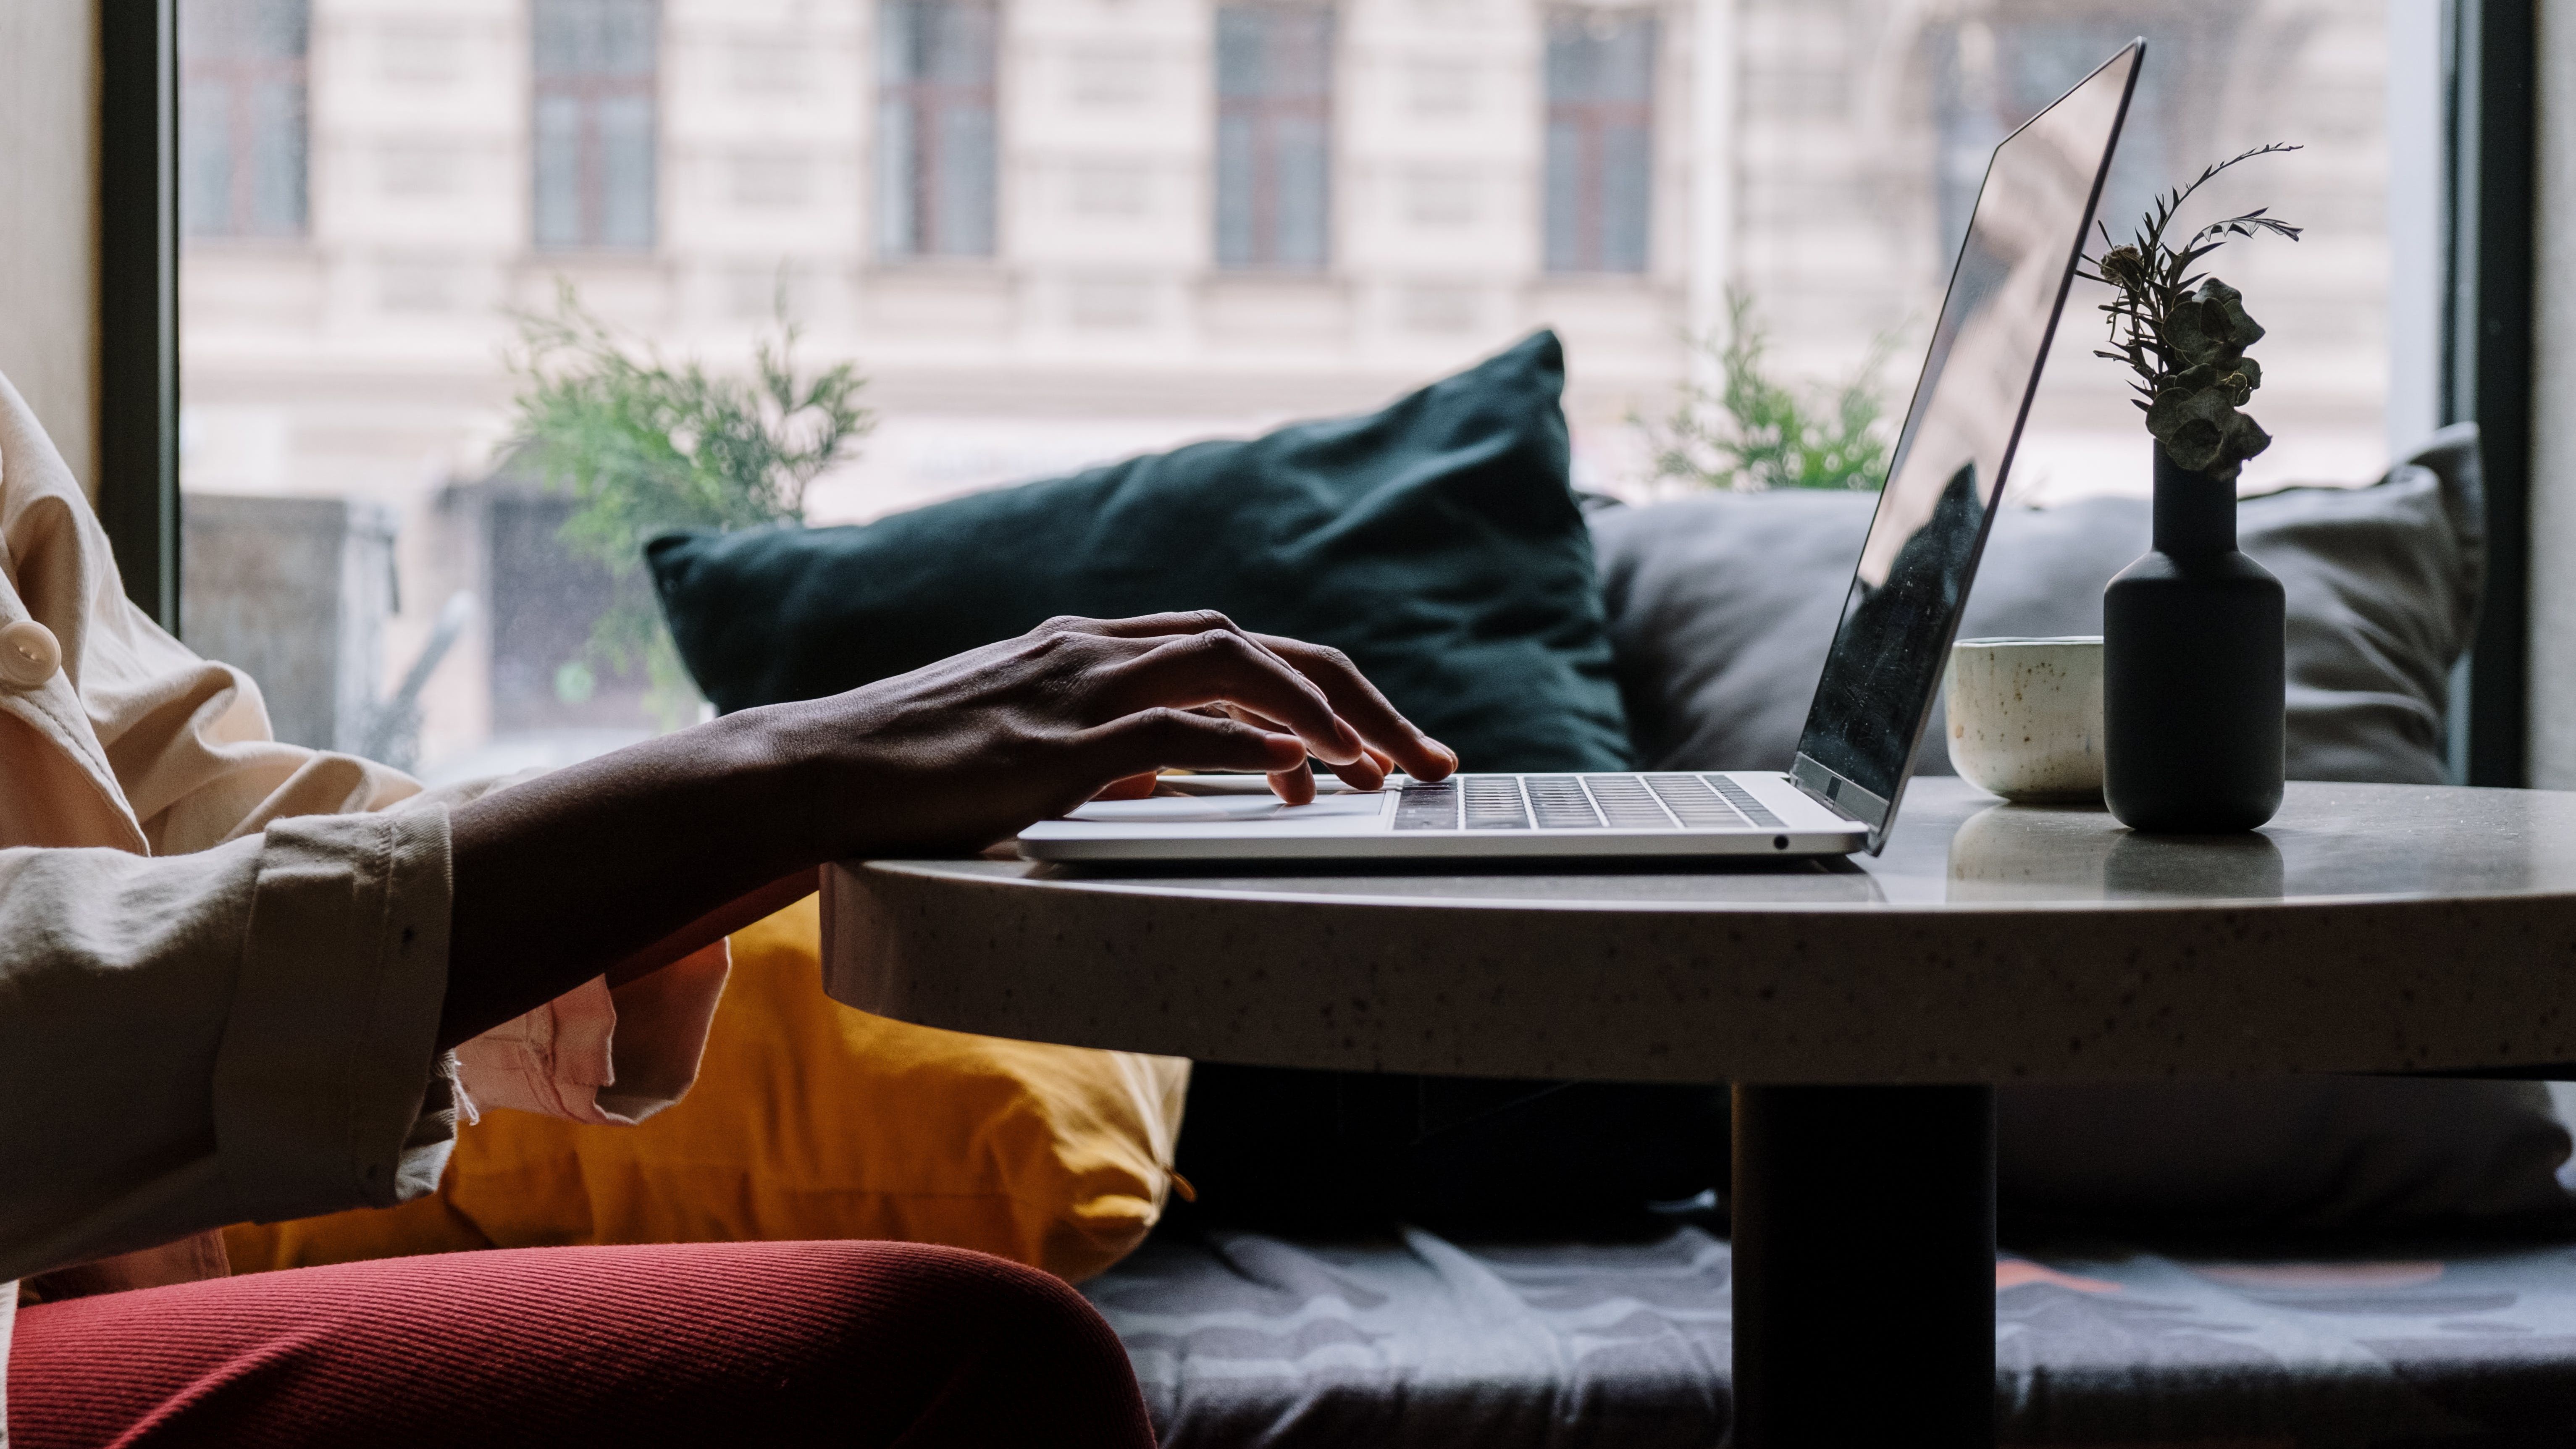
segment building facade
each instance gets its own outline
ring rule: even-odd
[[[2353,474],[2375,461],[2385,368],[2381,15],[2325,0],[2030,5],[2009,0],[1678,0],[1646,5],[1458,0],[183,0],[183,476],[190,491],[361,499],[400,518],[398,603],[383,648],[389,688],[455,591],[484,606],[424,700],[423,760],[468,760],[495,735],[642,729],[629,700],[547,701],[548,658],[587,585],[543,581],[548,505],[490,482],[507,429],[514,309],[543,309],[567,283],[599,316],[670,353],[743,363],[783,310],[810,360],[857,359],[881,424],[858,460],[817,485],[816,520],[848,519],[1185,440],[1373,405],[1543,325],[1565,338],[1579,482],[1636,491],[1647,451],[1630,419],[1668,409],[1732,288],[1752,296],[1790,375],[1839,378],[1883,346],[1898,409],[1987,147],[2133,32],[2149,33],[2161,88],[2143,96],[2118,179],[2130,198],[2242,142],[2301,128],[2311,150],[2246,183],[2312,232],[2293,257],[2251,247],[2229,268],[2269,326],[2264,418],[2303,466]],[[2057,492],[2144,485],[2145,449],[2110,368],[2064,350],[2036,427],[2032,474]]]

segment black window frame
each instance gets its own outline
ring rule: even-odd
[[[178,435],[178,84],[176,0],[104,0],[100,7],[99,159],[98,163],[96,489],[98,507],[129,598],[174,635],[181,630]]]
[[[2517,787],[2528,785],[2529,523],[2537,137],[2537,25],[2533,0],[2443,0],[2446,183],[2443,346],[2440,409],[2443,422],[2475,421],[2480,431],[2488,557],[2479,622],[2449,723],[2455,772],[2470,785]]]

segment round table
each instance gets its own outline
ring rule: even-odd
[[[962,1031],[1244,1063],[1461,1075],[1735,1083],[1733,1221],[1738,1444],[1991,1442],[1992,1084],[2007,1081],[2345,1072],[2533,1072],[2576,1056],[2576,793],[2293,782],[2279,816],[2260,833],[2226,837],[2136,836],[2097,808],[2006,806],[1948,776],[1916,780],[1884,854],[1837,861],[1514,867],[1081,869],[996,859],[858,862],[826,872],[826,986],[839,1000],[881,1015]],[[1867,1281],[1910,1308],[1860,1330],[1835,1310],[1839,1285]],[[1874,1360],[1869,1396],[1849,1392],[1855,1354]]]

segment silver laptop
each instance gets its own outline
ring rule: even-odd
[[[1990,161],[1791,770],[1461,775],[1430,784],[1395,778],[1379,791],[1353,791],[1326,777],[1312,805],[1282,805],[1259,776],[1169,777],[1152,798],[1093,802],[1019,834],[1022,855],[1054,861],[1132,861],[1828,855],[1880,850],[1892,825],[2100,193],[2145,49],[2135,41],[1997,147]]]

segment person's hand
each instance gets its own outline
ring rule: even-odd
[[[1161,768],[1264,771],[1284,800],[1304,804],[1315,796],[1309,754],[1357,788],[1374,789],[1395,769],[1431,781],[1456,769],[1456,755],[1415,728],[1337,650],[1246,632],[1218,613],[1200,612],[1108,621],[1060,617],[1020,636],[828,699],[744,712],[737,721],[756,716],[809,775],[817,841],[824,857],[978,848],[1128,781],[1129,789]]]
[[[1351,783],[1374,789],[1395,766],[1427,780],[1452,772],[1456,756],[1412,727],[1337,651],[1243,632],[1219,614],[1197,612],[1109,622],[1060,618],[1018,637],[828,699],[746,710],[483,795],[451,812],[452,890],[446,990],[436,1042],[442,1051],[602,973],[643,973],[812,888],[818,864],[842,858],[973,850],[1077,805],[1113,783],[1169,767],[1268,771],[1285,800],[1311,800],[1310,752]]]

